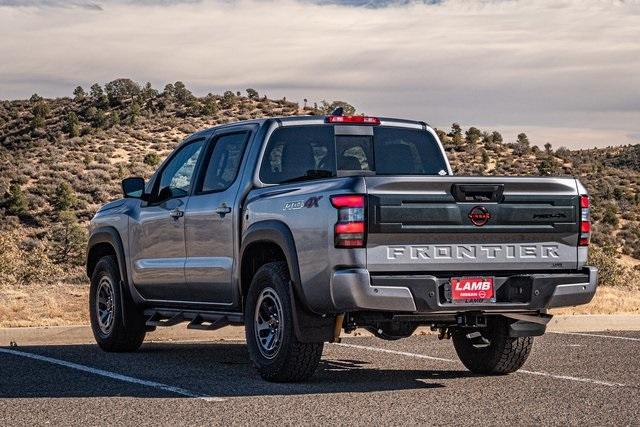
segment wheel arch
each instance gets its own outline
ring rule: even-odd
[[[118,231],[114,227],[108,226],[97,228],[90,236],[87,247],[86,264],[86,272],[88,277],[91,278],[94,269],[100,258],[107,255],[115,255],[119,268],[120,278],[122,282],[126,283],[127,273],[123,245]]]
[[[290,275],[297,297],[306,305],[301,288],[301,280],[295,242],[291,231],[287,225],[280,221],[272,220],[267,220],[252,224],[243,235],[240,253],[240,288],[243,299],[250,285],[251,280],[258,268],[268,262],[279,261],[286,261]],[[258,263],[252,262],[256,255],[262,256]]]
[[[94,230],[89,239],[87,247],[86,268],[87,274],[90,280],[96,265],[103,256],[114,255],[119,268],[120,280],[118,284],[120,288],[120,299],[123,308],[125,304],[125,293],[131,297],[131,291],[128,286],[126,262],[122,240],[118,231],[113,226],[105,226]],[[126,326],[127,322],[124,310],[122,310],[122,323]]]

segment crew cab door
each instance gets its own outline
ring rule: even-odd
[[[185,270],[186,278],[190,291],[191,301],[225,305],[232,305],[235,299],[232,277],[235,257],[235,253],[239,216],[238,186],[241,181],[238,177],[247,143],[255,126],[240,126],[230,129],[216,132],[207,147],[200,174],[193,193],[188,203],[185,219],[186,257]]]
[[[184,272],[186,255],[184,227],[185,222],[184,215],[198,161],[204,145],[203,139],[187,143],[174,152],[164,164],[159,172],[151,193],[150,201],[142,203],[137,216],[132,216],[130,224],[130,238],[131,268],[134,285],[144,298],[151,300],[184,300],[188,295]]]

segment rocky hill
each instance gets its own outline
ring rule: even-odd
[[[188,134],[220,123],[262,117],[325,113],[337,105],[346,106],[348,113],[353,107],[341,102],[301,105],[285,100],[272,100],[248,88],[245,93],[233,92],[196,97],[180,82],[168,85],[160,92],[148,85],[141,86],[128,79],[119,79],[103,86],[95,84],[88,90],[78,87],[71,98],[45,99],[35,95],[28,100],[0,101],[0,241],[4,250],[0,254],[0,280],[6,285],[53,281],[82,282],[82,264],[85,238],[85,225],[100,204],[120,196],[120,179],[132,175],[149,176],[161,160]],[[505,141],[495,130],[471,128],[463,130],[455,123],[450,129],[438,130],[456,174],[493,175],[576,175],[587,186],[593,199],[594,243],[597,248],[593,253],[625,282],[624,276],[640,261],[640,146],[633,146],[586,150],[569,150],[548,145],[541,149],[531,143],[524,133],[515,141]]]

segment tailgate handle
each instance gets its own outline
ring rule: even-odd
[[[498,184],[492,185],[490,184],[452,184],[452,194],[457,202],[502,202],[503,196],[504,184]]]

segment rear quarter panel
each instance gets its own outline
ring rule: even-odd
[[[366,263],[366,249],[334,249],[334,226],[337,220],[337,211],[331,204],[330,195],[350,193],[365,193],[363,178],[335,178],[254,189],[249,193],[244,214],[243,233],[253,224],[268,220],[282,221],[292,233],[298,258],[302,291],[310,309],[318,313],[330,312],[333,306],[329,283],[332,274],[337,268],[364,267]]]

